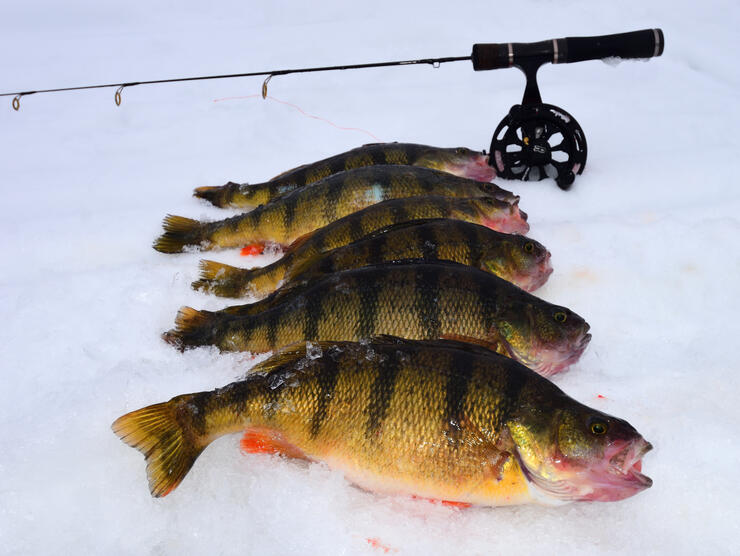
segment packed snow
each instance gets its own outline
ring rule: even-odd
[[[361,491],[326,466],[240,453],[237,434],[211,444],[178,489],[162,500],[148,495],[144,458],[113,435],[109,424],[123,413],[185,393],[213,389],[240,377],[253,361],[207,348],[180,353],[159,339],[181,305],[214,309],[230,302],[190,290],[199,254],[163,255],[150,248],[166,213],[217,219],[226,213],[190,197],[194,186],[264,180],[285,170],[379,139],[487,149],[496,124],[523,93],[524,78],[516,69],[474,73],[469,62],[276,77],[269,82],[269,100],[261,100],[259,77],[125,88],[118,108],[111,89],[23,97],[16,113],[7,96],[0,99],[0,184],[3,199],[0,353],[4,378],[0,390],[0,552],[12,554],[475,554],[739,553],[738,423],[740,416],[737,356],[740,267],[740,191],[738,187],[740,6],[736,1],[518,2],[221,2],[6,2],[0,20],[0,91],[426,57],[467,55],[475,42],[529,41],[662,27],[666,40],[664,56],[648,61],[544,66],[538,75],[544,101],[561,106],[576,117],[587,134],[589,155],[586,171],[566,194],[551,182],[498,182],[520,194],[534,237],[552,250],[555,273],[537,295],[575,310],[592,324],[593,340],[580,362],[554,381],[574,398],[630,421],[656,448],[645,457],[643,471],[654,480],[654,487],[623,502],[463,509]],[[276,254],[249,261],[233,253],[219,253],[215,259],[245,266],[274,260]]]

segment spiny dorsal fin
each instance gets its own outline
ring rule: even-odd
[[[252,303],[228,307],[217,312],[237,316],[243,316],[254,315],[270,309],[279,303],[283,301],[288,294],[299,294],[314,284],[299,280],[288,282],[263,299]]]
[[[337,348],[341,349],[350,346],[359,346],[360,344],[355,342],[337,341],[320,341],[316,342],[302,341],[285,346],[268,359],[258,364],[249,370],[249,374],[256,373],[268,373],[281,367],[293,364],[306,357],[309,350],[313,350],[317,354],[322,354],[332,348]]]
[[[352,243],[369,240],[393,231],[393,232],[436,222],[449,221],[452,219],[444,218],[423,218],[419,219],[415,219],[388,225],[372,231]]]
[[[370,344],[379,343],[398,345],[418,349],[431,347],[436,348],[457,349],[483,356],[498,358],[501,356],[487,347],[485,342],[476,338],[470,338],[462,336],[449,337],[441,339],[431,340],[412,340],[390,335],[377,335],[370,338]]]

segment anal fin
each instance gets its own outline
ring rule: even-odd
[[[241,249],[240,254],[242,256],[253,256],[260,255],[264,252],[265,248],[265,243],[261,242],[255,242],[257,243],[252,243],[245,246]]]
[[[264,428],[250,428],[245,430],[244,434],[240,442],[241,451],[245,453],[257,453],[277,455],[281,455],[292,458],[303,459],[307,459],[305,453],[296,446],[288,441],[281,432],[272,429]]]
[[[412,498],[425,501],[436,504],[440,504],[447,507],[458,508],[463,509],[467,508],[472,507],[471,503],[457,501],[441,500],[430,498],[423,497],[412,495]]]

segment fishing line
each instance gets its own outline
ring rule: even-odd
[[[269,95],[262,98],[264,98],[293,108],[296,110],[302,115],[308,118],[324,122],[337,129],[345,131],[357,131],[367,135],[377,142],[382,142],[382,140],[370,132],[364,129],[355,127],[343,127],[325,118],[308,113],[299,106],[289,102],[278,99]],[[256,98],[263,95],[258,94],[253,94],[253,95],[229,97],[214,99],[213,102],[220,102],[232,100],[239,100]]]
[[[268,99],[268,84],[273,77],[288,74],[426,64],[436,68],[446,62],[471,61],[475,71],[491,70],[515,67],[524,73],[526,83],[521,103],[513,105],[494,131],[490,149],[490,164],[495,167],[497,175],[503,178],[535,181],[551,177],[561,189],[567,190],[585,169],[588,149],[585,134],[575,118],[562,108],[543,102],[537,81],[538,69],[545,64],[564,64],[616,57],[626,59],[645,59],[662,55],[664,48],[664,35],[660,28],[652,28],[609,35],[559,38],[527,43],[475,43],[470,56],[448,57],[267,71],[154,80],[60,88],[10,93],[0,93],[0,97],[13,95],[12,108],[19,110],[21,97],[34,94],[116,87],[114,98],[116,105],[121,105],[123,89],[132,86],[257,76],[265,76],[261,93],[263,99]],[[327,120],[307,114],[297,106],[291,105],[306,116],[321,120],[341,129]]]

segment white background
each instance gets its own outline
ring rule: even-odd
[[[228,303],[190,290],[189,283],[197,277],[197,254],[167,256],[150,249],[165,213],[212,219],[225,214],[190,197],[192,187],[235,181],[262,181],[282,171],[372,141],[364,132],[341,130],[279,102],[259,99],[260,78],[126,88],[121,108],[113,104],[113,89],[25,97],[15,113],[7,96],[0,101],[0,317],[0,553],[243,554],[383,554],[365,540],[372,537],[401,554],[728,553],[739,551],[738,420],[739,212],[738,163],[740,7],[735,1],[638,1],[618,2],[529,0],[506,2],[220,2],[5,2],[0,20],[0,91],[412,58],[467,55],[474,42],[528,41],[661,27],[666,37],[665,55],[657,60],[610,65],[597,61],[541,68],[542,99],[571,111],[587,133],[589,152],[587,169],[567,194],[551,183],[498,182],[520,194],[535,237],[552,251],[555,272],[538,296],[570,307],[590,321],[594,338],[580,363],[554,381],[574,398],[629,420],[654,446],[642,470],[654,479],[654,488],[624,502],[459,510],[359,491],[326,467],[238,453],[238,435],[219,439],[203,454],[180,487],[165,499],[153,500],[147,490],[143,457],[112,434],[109,423],[125,412],[187,392],[211,389],[239,377],[251,362],[204,348],[181,354],[158,339],[182,304],[215,309]],[[523,76],[515,69],[475,73],[466,63],[275,77],[269,94],[342,127],[361,128],[382,139],[487,149],[494,126],[523,93]],[[235,253],[224,253],[214,258],[246,265]]]

